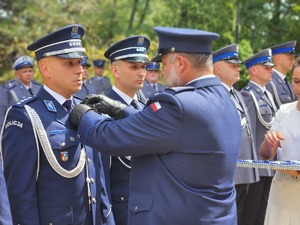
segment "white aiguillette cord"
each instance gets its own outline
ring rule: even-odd
[[[39,116],[38,115],[34,109],[27,105],[24,105],[25,108],[32,122],[33,128],[36,132],[42,146],[42,148],[49,163],[55,172],[62,176],[62,177],[69,178],[73,178],[79,175],[82,171],[85,165],[86,161],[86,153],[84,148],[81,149],[80,157],[77,166],[73,169],[69,171],[63,168],[58,162],[54,154],[50,144],[46,133]]]

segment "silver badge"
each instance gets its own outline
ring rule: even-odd
[[[46,105],[48,110],[53,112],[57,112],[57,111],[52,101],[50,100],[44,100],[44,101]]]

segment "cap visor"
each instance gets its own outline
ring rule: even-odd
[[[228,59],[230,60],[225,60],[226,62],[234,64],[242,64],[242,62],[240,60],[236,59]]]
[[[73,52],[71,53],[56,55],[53,56],[56,57],[67,59],[74,59],[87,57],[87,55],[83,52]]]
[[[275,66],[275,64],[271,62],[265,62],[261,64],[263,65],[273,67]]]
[[[132,57],[123,59],[120,60],[131,62],[138,62],[145,63],[150,61],[146,58],[144,57],[143,57]]]

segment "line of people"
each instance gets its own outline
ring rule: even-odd
[[[296,54],[295,49],[296,41],[289,42],[280,44],[261,51],[241,62],[238,56],[238,45],[235,44],[227,46],[212,53],[214,62],[214,74],[219,77],[235,104],[240,116],[242,131],[242,135],[238,159],[249,159],[253,160],[262,159],[276,159],[281,160],[281,149],[270,157],[262,157],[260,154],[260,146],[264,141],[265,135],[271,128],[277,111],[281,105],[298,100],[291,86],[286,77],[288,72],[292,70]],[[257,225],[288,224],[292,217],[286,213],[284,219],[278,217],[276,211],[269,209],[265,220],[266,210],[268,203],[270,188],[275,171],[265,169],[249,168],[237,168],[235,178],[236,199],[238,218],[238,224],[243,225]],[[234,84],[240,79],[240,63],[245,64],[250,77],[249,83],[239,92],[234,88]],[[286,156],[283,160],[289,160]]]
[[[81,42],[85,29],[76,23],[57,30],[39,39],[28,46],[28,50],[34,51],[44,85],[39,85],[39,91],[32,90],[34,81],[24,86],[29,94],[10,109],[4,122],[1,140],[1,157],[3,161],[4,177],[0,174],[1,190],[0,207],[12,210],[1,211],[0,220],[4,224],[115,224],[119,225],[150,224],[221,224],[230,225],[263,224],[274,171],[243,168],[236,169],[236,159],[260,159],[260,146],[271,127],[279,105],[297,100],[290,84],[284,80],[286,74],[293,66],[296,42],[288,42],[261,51],[243,61],[250,75],[250,83],[239,92],[233,86],[239,79],[241,61],[238,56],[238,45],[234,44],[212,52],[210,43],[219,38],[218,34],[205,31],[181,28],[154,27],[159,39],[158,55],[149,63],[147,52],[151,41],[145,36],[132,36],[114,44],[103,54],[111,63],[111,71],[116,82],[112,86],[108,78],[103,75],[104,60],[93,60],[95,76],[87,80],[88,58]],[[4,93],[15,100],[13,92],[23,88],[9,81]],[[17,72],[18,62],[28,65],[24,69],[33,68],[33,61],[24,56],[13,64]],[[163,64],[162,73],[169,89],[164,85],[157,85],[159,62]],[[274,210],[268,209],[268,218],[273,216]],[[274,154],[265,158],[274,158]]]

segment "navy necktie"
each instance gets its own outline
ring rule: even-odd
[[[157,90],[157,85],[155,84],[153,84],[153,87],[156,92]]]
[[[292,92],[290,86],[290,84],[286,77],[284,79],[285,83],[288,88],[290,96],[292,97]]]
[[[34,95],[32,89],[30,88],[28,88],[29,93],[32,95]]]
[[[237,98],[233,90],[234,89],[230,89],[230,92],[233,97],[237,100]]]
[[[72,104],[72,100],[66,100],[63,104],[63,105],[66,109],[68,113],[71,111]]]
[[[136,101],[138,100],[133,99],[131,103],[131,107],[132,105],[135,109],[139,109],[138,104],[140,104]]]

